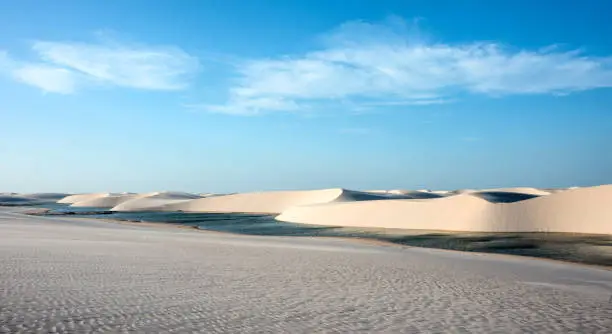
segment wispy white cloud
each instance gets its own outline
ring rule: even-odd
[[[78,80],[78,75],[70,70],[49,66],[35,64],[37,65],[30,65],[20,66],[12,70],[12,74],[15,79],[22,82],[39,88],[46,92],[65,94],[69,94],[74,92],[76,88]]]
[[[307,110],[314,104],[330,109],[348,101],[352,104],[365,106],[420,105],[447,103],[461,94],[483,94],[493,96],[524,94],[563,94],[602,87],[612,87],[612,57],[598,57],[588,56],[578,50],[564,51],[554,46],[536,50],[517,49],[490,42],[477,42],[462,44],[451,44],[427,42],[415,36],[400,19],[382,24],[373,24],[362,22],[349,22],[325,36],[326,46],[308,53],[239,62],[235,66],[237,78],[233,86],[229,88],[227,102],[220,105],[203,105],[205,110],[238,114],[251,114],[263,112]]]
[[[95,80],[119,86],[158,90],[171,90],[182,89],[187,85],[189,77],[197,70],[199,65],[197,59],[178,48],[172,47],[129,46],[112,44],[108,45],[102,45],[79,43],[45,42],[40,41],[34,43],[33,48],[44,61],[82,73]]]
[[[247,101],[245,100],[237,99],[226,105],[195,105],[189,106],[198,109],[205,108],[210,112],[241,115],[255,115],[261,112],[274,111],[289,111],[302,110],[307,107],[305,106],[300,107],[296,101],[284,98],[262,96],[258,97],[253,97]]]
[[[25,61],[12,58],[6,53],[0,54],[0,70],[9,74],[18,81],[35,86],[47,92],[60,93],[72,93],[81,85],[106,85],[151,90],[177,90],[185,88],[199,68],[199,62],[197,58],[176,47],[147,46],[122,44],[113,42],[97,43],[84,43],[37,41],[32,44],[32,51],[36,54],[38,59],[33,61]]]

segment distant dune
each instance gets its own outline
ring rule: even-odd
[[[69,196],[57,201],[60,203],[69,204],[74,207],[86,207],[109,208],[115,211],[142,211],[168,204],[187,201],[200,198],[200,195],[178,192],[154,192],[141,194],[129,193],[103,193],[81,194]]]
[[[279,191],[247,193],[209,197],[181,203],[166,205],[158,209],[165,211],[210,212],[235,212],[258,213],[280,213],[291,207],[323,203],[340,202],[367,201],[380,200],[394,198],[409,198],[406,196],[393,194],[353,191],[337,188],[339,189],[330,189],[306,191]]]
[[[109,193],[89,193],[87,194],[77,194],[68,196],[57,201],[57,203],[68,204],[72,204],[84,201],[92,200],[93,199],[112,195]]]
[[[366,192],[378,194],[396,195],[400,195],[407,199],[418,199],[437,198],[445,196],[445,192],[438,193],[427,190],[408,190],[396,189],[392,190],[370,190]]]
[[[438,230],[453,231],[505,232],[556,232],[612,234],[612,185],[573,189],[510,203],[493,203],[482,198],[482,193],[491,193],[490,191],[478,192],[471,191],[452,196],[428,200],[395,200],[372,202],[368,201],[348,203],[333,203],[289,208],[276,218],[282,221],[320,225]]]
[[[64,198],[70,194],[62,193],[29,193],[20,195],[29,198],[41,200],[52,200],[56,201]]]
[[[490,203],[480,198],[466,194],[458,195],[434,199],[416,200],[408,200],[402,199],[372,202],[373,201],[337,203],[296,207],[285,210],[277,219],[283,221],[316,225],[349,226],[422,229],[435,230],[450,230],[465,231],[467,226],[466,222],[470,222],[469,230],[482,230],[486,229],[483,218]]]
[[[90,207],[107,208],[111,208],[120,204],[126,201],[140,197],[136,194],[117,194],[107,193],[105,194],[100,194],[97,196],[85,197],[81,200],[79,200],[72,202],[71,206],[76,207]]]
[[[539,195],[533,195],[535,194],[517,192],[501,191],[480,191],[469,193],[470,195],[484,199],[492,203],[509,203],[521,201],[533,198],[539,197]]]
[[[69,194],[59,193],[32,193],[28,194],[6,193],[0,193],[0,205],[31,205],[49,202],[53,202],[61,199],[67,196]]]
[[[339,195],[334,189],[330,190],[302,191],[279,191],[237,194],[204,198],[182,203],[167,205],[159,209],[166,211],[209,212],[239,212],[262,213],[279,213],[292,206],[329,202]]]
[[[196,194],[178,192],[130,193],[98,193],[73,195],[60,199],[57,203],[66,203],[76,207],[93,207],[108,208],[113,211],[169,211],[235,213],[259,213],[278,214],[277,219],[281,221],[318,225],[456,231],[491,232],[555,232],[612,234],[612,184],[603,186],[561,189],[541,189],[525,187],[485,189],[478,190],[470,189],[441,191],[421,190],[381,190],[357,191],[338,188],[331,189],[300,191],[275,191],[231,194],[225,195],[204,193]],[[64,194],[27,194],[1,193],[0,202],[6,205],[25,205],[43,198],[58,198]]]
[[[15,194],[7,193],[3,193],[1,194],[0,195],[0,203],[3,205],[13,205],[24,204],[28,204],[34,201],[34,199],[23,196],[22,196]]]
[[[154,210],[162,206],[181,203],[201,198],[204,196],[194,194],[178,192],[157,192],[155,193],[145,194],[130,198],[111,208],[112,211],[145,211]]]
[[[513,188],[501,188],[485,189],[477,191],[479,192],[498,192],[517,193],[538,196],[543,196],[551,194],[554,191],[543,189],[534,188],[528,187],[517,187]],[[557,189],[561,191],[566,189]]]

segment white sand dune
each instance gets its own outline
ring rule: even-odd
[[[86,207],[107,208],[111,208],[116,206],[126,201],[139,197],[139,194],[116,194],[109,193],[98,196],[93,196],[89,198],[72,203],[70,206],[75,207]]]
[[[176,204],[201,198],[202,196],[194,194],[179,192],[155,192],[157,193],[152,193],[140,195],[122,202],[119,204],[111,208],[111,211],[148,211],[164,205]]]
[[[612,234],[612,185],[604,185],[602,186],[577,188],[540,197],[525,201],[498,206],[493,206],[493,216],[501,216],[503,223],[508,229],[521,231],[526,230],[553,232],[589,233],[602,234]]]
[[[67,203],[74,207],[86,207],[109,208],[115,211],[141,211],[149,208],[167,204],[187,201],[200,198],[202,196],[181,192],[155,192],[138,194],[136,193],[102,193],[82,194],[69,196],[57,202],[60,203]]]
[[[317,225],[372,227],[395,228],[430,229],[465,230],[466,221],[472,223],[474,230],[487,227],[481,225],[483,221],[482,217],[486,212],[489,202],[467,194],[460,194],[455,196],[421,200],[404,200],[370,201],[339,203],[293,207],[284,211],[276,220]]]
[[[304,191],[276,191],[206,196],[174,192],[160,192],[140,194],[126,193],[117,194],[109,193],[85,194],[69,196],[59,201],[77,207],[92,207],[109,208],[114,211],[160,211],[265,213],[280,214],[276,219],[288,222],[323,225],[413,229],[492,232],[531,232],[536,231],[582,233],[612,234],[612,185],[594,187],[559,189],[540,189],[523,187],[513,188],[499,188],[476,190],[468,189],[444,192],[416,190],[388,190],[354,191],[340,188]],[[3,194],[1,198],[17,203],[31,199],[14,194]]]
[[[208,212],[234,212],[257,213],[279,213],[291,207],[296,206],[335,202],[364,201],[399,198],[411,198],[403,195],[355,191],[339,189],[330,189],[306,191],[283,191],[261,192],[237,194],[209,197],[181,203],[167,205],[157,208],[158,210],[169,211]]]
[[[462,231],[503,232],[529,232],[536,231],[603,234],[612,234],[612,184],[594,187],[573,189],[511,203],[493,203],[479,197],[478,194],[468,193],[428,200],[406,200],[366,201],[347,203],[334,203],[295,207],[286,210],[276,218],[282,221],[321,225],[393,228]]]
[[[109,196],[111,194],[109,193],[87,193],[85,194],[77,194],[68,196],[58,200],[57,203],[67,204],[71,204],[83,201],[85,201],[101,197]]]
[[[566,189],[541,189],[529,187],[514,187],[512,188],[497,188],[481,189],[477,190],[473,189],[462,189],[450,191],[428,191],[431,193],[443,196],[450,196],[460,194],[470,194],[484,199],[490,202],[497,203],[506,203],[515,202],[541,196],[545,196],[557,192],[565,190]]]

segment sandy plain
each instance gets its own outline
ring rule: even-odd
[[[14,213],[14,208],[0,208],[0,332],[18,333],[79,332],[159,332],[178,333],[198,331],[217,333],[259,332],[274,333],[371,332],[406,333],[428,332],[483,333],[609,333],[612,328],[612,271],[537,259],[390,246],[324,238],[264,237],[203,233],[182,229],[109,223],[100,220],[35,217]]]

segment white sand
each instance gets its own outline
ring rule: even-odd
[[[116,206],[122,203],[140,197],[136,194],[104,194],[104,195],[83,200],[72,203],[70,206],[75,207],[88,207],[107,208],[111,208]]]
[[[96,221],[28,217],[3,213],[0,208],[0,332],[12,333],[61,332],[120,332],[163,333],[171,332],[240,333],[315,333],[330,332],[353,333],[609,333],[612,326],[612,305],[608,300],[612,292],[612,272],[567,264],[523,258],[372,245],[332,239],[235,236],[170,228],[138,227]]]
[[[87,207],[108,208],[114,211],[141,211],[167,204],[177,203],[200,198],[202,196],[181,192],[167,192],[157,192],[137,194],[135,193],[102,193],[82,194],[69,196],[58,201],[58,203],[68,203],[75,207]]]
[[[385,199],[392,198],[408,198],[405,196],[401,195],[354,191],[342,189],[326,189],[322,190],[302,191],[278,191],[234,194],[230,195],[209,197],[187,202],[167,205],[159,208],[159,210],[170,211],[203,212],[239,212],[262,213],[279,213],[291,207],[295,206],[308,205],[322,203]]]
[[[200,195],[180,192],[156,192],[154,193],[145,194],[123,201],[110,209],[113,211],[142,211],[153,210],[161,206],[172,204],[177,204],[204,197]]]
[[[109,193],[89,193],[87,194],[79,194],[71,195],[57,201],[57,203],[69,204],[73,204],[79,202],[91,200],[98,198],[109,196],[113,195]]]
[[[461,231],[506,232],[528,232],[537,231],[606,234],[612,234],[612,185],[601,186],[573,189],[512,203],[492,203],[480,198],[473,192],[435,199],[421,200],[407,200],[367,201],[348,203],[335,203],[289,208],[276,218],[283,221],[321,225],[394,228]]]

